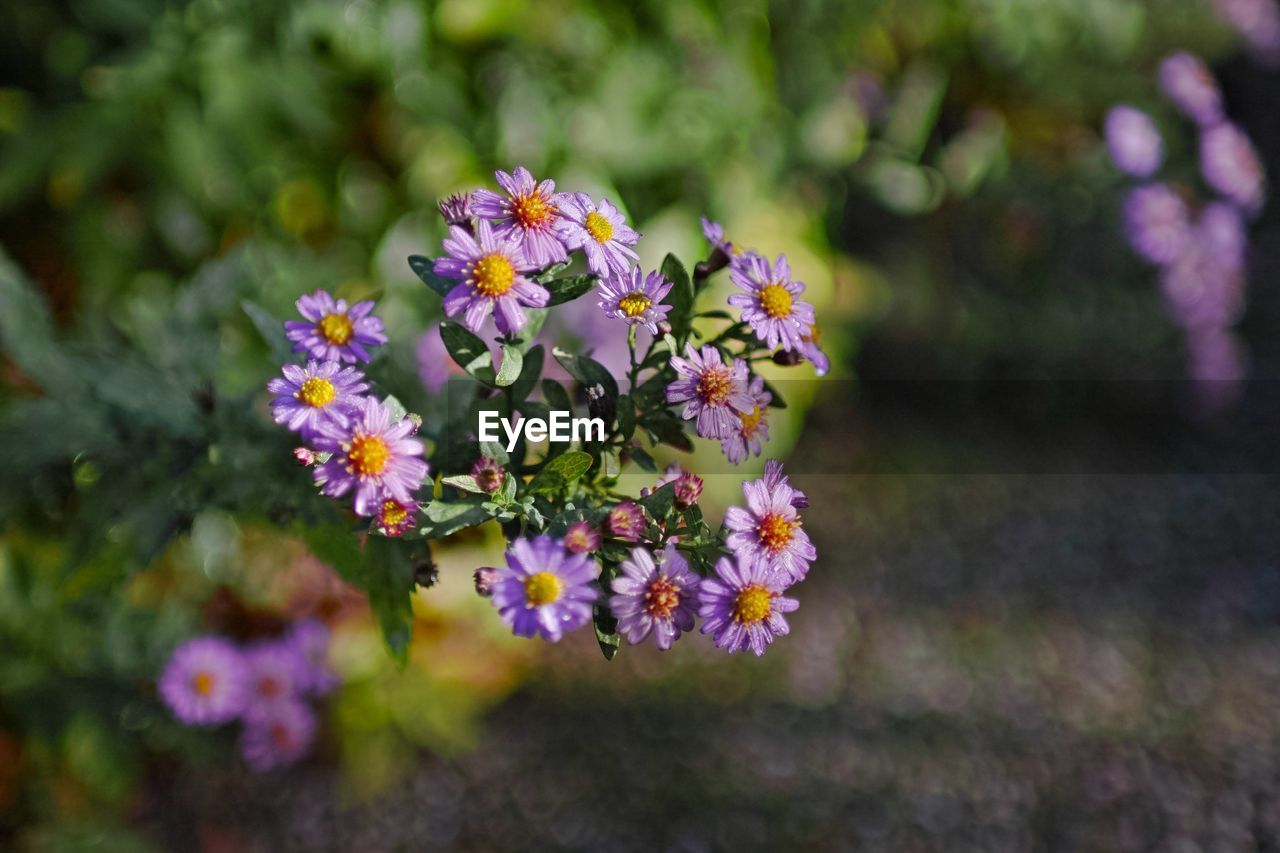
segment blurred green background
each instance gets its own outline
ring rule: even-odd
[[[980,0],[599,2],[492,0],[416,2],[74,0],[0,8],[0,447],[0,848],[41,850],[522,849],[1272,849],[1280,843],[1280,553],[1273,440],[1247,441],[1229,469],[1125,471],[1132,450],[1159,433],[1177,461],[1275,411],[1277,219],[1269,210],[1252,226],[1250,307],[1239,327],[1253,375],[1236,409],[1206,423],[1174,391],[1117,420],[1105,405],[1044,453],[1051,477],[1003,464],[1023,436],[984,421],[962,435],[942,429],[929,405],[904,407],[865,392],[880,378],[1176,380],[1185,373],[1182,336],[1162,311],[1154,276],[1125,247],[1116,210],[1126,183],[1108,161],[1098,128],[1109,105],[1126,100],[1155,112],[1176,174],[1194,177],[1194,136],[1157,97],[1152,73],[1174,48],[1203,54],[1273,173],[1280,172],[1279,75],[1251,61],[1208,4],[1184,0]],[[729,659],[694,637],[666,655],[638,647],[606,665],[585,633],[554,647],[513,639],[471,589],[470,569],[495,559],[494,536],[470,537],[441,555],[441,582],[416,594],[414,647],[404,670],[386,654],[364,598],[310,556],[272,504],[306,486],[260,392],[277,363],[242,302],[282,319],[300,293],[319,287],[377,300],[393,343],[375,374],[414,411],[432,408],[414,365],[418,336],[439,311],[404,259],[434,252],[443,231],[434,200],[517,165],[618,200],[641,230],[646,268],[671,250],[692,263],[704,250],[697,217],[720,219],[736,242],[788,256],[815,300],[835,366],[829,380],[803,386],[773,442],[814,504],[805,521],[821,553],[787,637],[762,660]],[[325,706],[321,742],[301,766],[259,779],[240,766],[231,735],[181,729],[156,701],[151,683],[176,642],[203,629],[247,637],[297,615],[321,615],[335,627],[344,688]],[[852,457],[895,460],[876,474],[826,473]],[[733,501],[740,477],[717,475],[710,502]]]

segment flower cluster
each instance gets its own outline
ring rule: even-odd
[[[283,364],[280,375],[266,385],[273,396],[271,407],[275,421],[298,433],[305,445],[294,451],[300,462],[314,466],[312,475],[324,494],[335,498],[351,493],[356,514],[375,518],[383,533],[398,536],[415,525],[418,506],[414,496],[427,474],[423,443],[412,437],[417,429],[417,421],[365,392],[371,389],[362,372],[342,362],[370,361],[369,347],[386,343],[381,320],[372,314],[373,302],[361,302],[349,307],[323,290],[299,299],[296,306],[307,322],[285,322],[286,336],[310,356],[305,366]]]
[[[328,663],[330,635],[324,624],[309,620],[295,623],[288,634],[282,638],[239,646],[218,636],[197,636],[176,647],[157,684],[161,698],[179,721],[190,726],[216,726],[239,720],[243,725],[240,739],[242,756],[252,769],[262,772],[297,761],[306,754],[315,736],[318,721],[306,700],[329,692],[340,682]]]
[[[1221,92],[1203,60],[1187,52],[1177,52],[1163,59],[1157,73],[1157,86],[1176,110],[1193,123],[1199,135],[1199,166],[1205,188],[1218,198],[1202,202],[1194,189],[1166,182],[1144,182],[1128,190],[1122,205],[1123,226],[1129,243],[1141,258],[1159,268],[1161,293],[1168,314],[1186,333],[1189,376],[1194,379],[1205,403],[1214,406],[1228,399],[1244,374],[1243,355],[1231,329],[1244,311],[1248,219],[1257,215],[1266,200],[1266,177],[1258,155],[1244,131],[1226,118]],[[1117,105],[1107,116],[1105,131],[1112,160],[1124,174],[1144,180],[1154,178],[1163,163],[1163,142],[1152,118],[1129,105]]]

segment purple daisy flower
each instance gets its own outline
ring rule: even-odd
[[[605,519],[605,525],[611,537],[628,542],[637,542],[642,539],[647,528],[644,511],[637,503],[625,501],[616,505],[610,510]]]
[[[1183,114],[1199,125],[1206,126],[1215,124],[1223,118],[1222,96],[1215,79],[1205,64],[1199,57],[1184,51],[1168,55],[1160,64],[1157,77],[1162,92]]]
[[[383,500],[390,498],[407,505],[427,474],[427,464],[421,457],[424,447],[421,441],[408,437],[417,426],[410,417],[393,424],[387,407],[370,396],[345,430],[326,423],[316,443],[317,449],[333,453],[328,461],[314,469],[315,480],[327,496],[339,497],[354,489],[354,504],[357,515],[370,516],[377,512]]]
[[[512,237],[496,233],[487,221],[479,220],[475,236],[457,226],[451,227],[449,236],[442,243],[450,257],[437,258],[434,265],[434,273],[460,281],[444,298],[443,307],[448,317],[463,316],[463,324],[473,332],[479,331],[486,317],[492,314],[499,333],[515,334],[526,325],[527,318],[521,306],[544,307],[551,296],[546,289],[521,274],[534,268]]]
[[[1159,265],[1167,264],[1175,260],[1189,239],[1192,227],[1187,204],[1173,188],[1166,184],[1161,183],[1136,187],[1128,192],[1123,203],[1122,216],[1128,241],[1138,255],[1149,262]]]
[[[602,544],[602,535],[596,526],[587,521],[583,520],[570,524],[565,533],[564,542],[566,549],[575,554],[586,554],[598,551]]]
[[[561,217],[554,181],[546,180],[538,183],[525,167],[517,167],[512,175],[500,170],[494,174],[506,197],[487,189],[479,189],[472,194],[470,208],[473,214],[483,220],[491,220],[496,223],[498,236],[509,236],[514,246],[518,248],[532,269],[540,269],[567,259],[566,247],[556,235],[556,226]]]
[[[743,483],[742,488],[748,507],[729,507],[725,512],[724,525],[727,530],[726,545],[742,563],[755,562],[779,573],[790,583],[801,581],[808,573],[810,562],[817,558],[816,549],[803,529],[795,503],[795,491],[781,474],[780,466],[767,472],[764,478]]]
[[[611,273],[625,277],[639,256],[631,247],[637,243],[641,235],[629,227],[620,211],[607,200],[602,199],[598,207],[586,193],[563,193],[557,199],[562,217],[555,226],[558,235],[568,249],[584,251],[590,271],[604,279]]]
[[[1234,124],[1222,123],[1202,131],[1200,142],[1200,162],[1202,174],[1210,187],[1252,215],[1260,210],[1265,200],[1265,175],[1262,164],[1248,136]]]
[[[331,294],[322,289],[298,299],[295,306],[307,322],[289,321],[284,323],[287,338],[294,343],[294,351],[308,353],[312,358],[324,361],[368,362],[372,359],[367,348],[387,343],[382,321],[369,313],[375,305],[372,301],[362,301],[350,306],[342,299],[335,300]]]
[[[690,344],[686,344],[686,358],[672,356],[669,362],[679,377],[666,388],[667,403],[685,403],[681,416],[687,420],[695,418],[697,435],[708,438],[721,438],[736,429],[737,414],[751,412],[754,404],[747,390],[747,365],[740,359],[734,359],[732,365],[724,364],[718,351],[712,346],[703,346],[700,353]]]
[[[679,509],[686,509],[697,504],[703,491],[704,484],[702,478],[684,468],[677,463],[672,463],[664,469],[664,473],[657,483],[657,488],[669,483],[674,483],[674,504]]]
[[[646,275],[637,267],[628,273],[600,280],[597,293],[601,298],[598,304],[609,318],[624,320],[628,325],[642,325],[654,335],[658,335],[658,323],[664,319],[673,306],[660,304],[672,288],[672,283],[666,281],[660,272],[654,271]]]
[[[286,640],[294,647],[295,652],[302,664],[297,672],[299,689],[307,694],[323,695],[337,687],[341,680],[329,663],[329,652],[332,636],[327,626],[315,619],[305,619],[294,623]]]
[[[1151,118],[1144,112],[1128,105],[1122,104],[1111,108],[1106,117],[1104,131],[1111,159],[1122,172],[1137,178],[1147,178],[1154,174],[1163,162],[1163,142],[1159,132]]]
[[[351,413],[360,405],[361,395],[369,388],[361,372],[351,367],[342,367],[340,361],[312,361],[303,368],[289,363],[281,367],[283,378],[278,377],[268,381],[267,390],[277,396],[270,403],[274,421],[302,434],[306,440],[315,434],[320,423],[330,421],[341,426],[346,424]]]
[[[241,715],[248,701],[248,671],[243,655],[233,644],[220,638],[207,636],[190,639],[176,648],[158,682],[159,693],[176,718],[186,725],[203,726],[225,723]]]
[[[247,722],[241,736],[241,753],[249,767],[256,772],[263,772],[294,763],[306,754],[315,736],[317,724],[314,714],[305,704],[293,698],[273,706],[261,716]]]
[[[764,379],[755,375],[748,386],[748,394],[754,404],[750,413],[738,413],[739,424],[733,432],[721,438],[722,449],[731,463],[738,464],[744,461],[751,455],[759,456],[762,451],[762,442],[768,439],[767,409],[772,397],[770,393],[764,389]]]
[[[687,560],[678,550],[674,543],[668,543],[658,562],[645,548],[632,548],[630,557],[619,564],[621,572],[611,583],[610,611],[618,621],[618,631],[633,645],[639,644],[652,633],[660,650],[668,650],[681,633],[692,630],[700,578],[690,570]]]
[[[539,634],[548,641],[557,642],[563,635],[587,624],[592,619],[592,604],[600,595],[593,583],[599,572],[596,562],[588,555],[568,553],[562,541],[545,535],[532,539],[521,538],[513,541],[506,555],[507,569],[497,568],[498,579],[493,586],[491,598],[501,617],[517,636],[531,637]]]
[[[293,643],[284,640],[255,643],[244,650],[244,658],[249,674],[249,686],[248,699],[244,712],[245,719],[260,719],[274,706],[292,699],[301,692],[306,664]]]
[[[749,324],[759,339],[772,349],[780,346],[787,351],[799,345],[802,336],[816,321],[813,306],[798,299],[805,289],[803,282],[791,280],[789,265],[785,255],[779,255],[772,268],[766,258],[753,254],[734,262],[730,268],[731,282],[746,292],[732,294],[727,298],[730,305],[742,308],[742,320]]]
[[[800,605],[795,599],[782,596],[788,583],[786,576],[773,571],[759,562],[721,557],[715,566],[716,576],[702,579],[699,591],[699,615],[703,618],[702,633],[714,635],[716,645],[733,653],[749,649],[758,656],[763,655],[767,646],[777,637],[789,634],[789,626],[783,614],[795,611]]]
[[[387,537],[398,538],[408,531],[416,527],[420,504],[416,499],[403,502],[390,498],[385,498],[378,510],[376,518],[376,524]]]

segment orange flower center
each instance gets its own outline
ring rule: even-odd
[[[732,390],[732,375],[728,368],[722,367],[711,367],[704,370],[697,383],[697,392],[701,400],[708,405],[723,405],[727,402]]]
[[[527,606],[532,607],[552,603],[558,600],[562,591],[562,585],[558,576],[550,572],[537,572],[525,579],[524,584]]]
[[[192,688],[197,695],[204,697],[211,695],[216,685],[216,679],[210,672],[197,672],[192,679]]]
[[[346,344],[353,335],[353,324],[347,313],[334,313],[325,315],[318,323],[318,330],[329,344],[341,346]]]
[[[744,437],[751,438],[759,431],[763,417],[763,410],[757,405],[751,413],[739,413],[741,424],[742,433]]]
[[[772,283],[760,289],[759,296],[761,306],[768,315],[773,318],[780,318],[789,316],[792,310],[793,300],[789,291],[780,284]]]
[[[391,455],[390,448],[381,437],[373,435],[357,435],[352,440],[347,450],[349,465],[349,471],[363,477],[379,476],[387,466]]]
[[[732,617],[737,623],[753,624],[761,622],[769,616],[772,608],[772,594],[768,588],[759,584],[750,584],[739,592],[735,597],[732,609]]]
[[[333,384],[329,380],[319,377],[311,377],[304,382],[295,396],[308,406],[319,408],[331,403],[336,395],[336,390]]]
[[[585,218],[585,228],[591,237],[597,242],[602,244],[612,239],[614,231],[612,223],[603,215],[595,211],[590,211]]]
[[[546,196],[535,191],[530,193],[516,196],[511,201],[511,213],[520,226],[527,229],[541,228],[549,225],[558,211]]]
[[[770,552],[777,553],[789,545],[794,537],[794,529],[800,525],[799,520],[789,520],[776,513],[767,513],[760,521],[757,527],[757,531],[760,541]]]
[[[681,588],[665,575],[659,575],[649,586],[644,595],[646,612],[654,619],[670,619],[680,603],[680,594]]]
[[[474,264],[472,276],[473,285],[477,293],[488,298],[496,298],[504,295],[514,285],[515,273],[513,265],[506,257],[498,253],[492,253],[482,257]]]
[[[628,318],[634,318],[643,315],[644,312],[651,307],[652,302],[644,293],[638,292],[633,292],[619,299],[618,306]]]

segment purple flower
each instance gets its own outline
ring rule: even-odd
[[[789,477],[783,473],[783,465],[777,459],[766,460],[763,477],[763,481],[767,489],[772,491],[782,486],[787,486],[792,491],[791,504],[797,509],[803,509],[808,507],[809,503],[805,493],[790,484]]]
[[[1264,65],[1272,68],[1280,66],[1280,9],[1273,0],[1214,0],[1214,5],[1219,16],[1236,30],[1248,45],[1255,59]]]
[[[1137,178],[1147,178],[1154,174],[1163,162],[1163,143],[1159,132],[1154,123],[1146,113],[1128,105],[1121,104],[1113,107],[1105,119],[1105,135],[1111,159],[1122,172]]]
[[[779,573],[790,583],[801,581],[808,572],[810,562],[816,559],[816,549],[803,529],[795,503],[796,492],[782,475],[780,466],[766,471],[765,478],[743,483],[742,488],[748,507],[731,507],[726,510],[723,524],[727,530],[726,545],[743,564],[753,561]]]
[[[1245,377],[1245,360],[1238,340],[1228,329],[1219,327],[1191,331],[1187,340],[1189,378],[1198,383],[1213,383],[1222,385],[1215,392],[1210,385],[1200,392],[1216,399],[1229,400],[1234,393],[1234,389]]]
[[[283,378],[278,377],[270,380],[267,386],[269,392],[278,395],[270,402],[275,423],[286,424],[290,430],[300,432],[305,440],[313,436],[322,422],[330,421],[340,426],[346,425],[350,414],[360,405],[361,394],[369,388],[362,373],[351,367],[342,367],[340,361],[311,361],[304,367],[288,364],[282,366]]]
[[[685,469],[677,463],[672,463],[664,469],[664,473],[657,483],[658,487],[670,483],[674,483],[674,504],[679,509],[686,509],[697,504],[703,490],[704,484],[702,478]]]
[[[243,656],[233,644],[216,637],[206,636],[190,639],[176,648],[158,682],[158,690],[165,703],[179,720],[186,725],[206,726],[228,722],[242,714],[248,701],[248,671]]]
[[[1160,265],[1167,264],[1176,259],[1190,237],[1191,223],[1188,207],[1179,194],[1166,184],[1161,183],[1137,187],[1129,191],[1123,203],[1123,220],[1128,241],[1137,254],[1149,262]]]
[[[249,672],[249,692],[244,714],[245,719],[255,719],[263,717],[274,706],[292,699],[301,692],[306,664],[299,654],[296,646],[286,640],[255,643],[244,650],[244,659]]]
[[[492,314],[499,332],[514,335],[526,325],[527,318],[521,306],[544,307],[551,296],[546,289],[526,278],[522,273],[535,268],[525,258],[514,238],[496,233],[487,221],[479,220],[475,237],[459,226],[451,227],[449,236],[442,243],[450,257],[437,258],[434,265],[435,274],[460,281],[444,298],[443,305],[446,316],[453,317],[463,315],[463,324],[473,332],[478,331],[488,315]]]
[[[456,226],[469,227],[471,215],[470,206],[470,195],[466,192],[453,194],[437,201],[437,207],[442,217],[449,226]]]
[[[506,197],[485,188],[477,190],[471,196],[471,212],[480,219],[496,221],[498,236],[507,236],[534,270],[565,260],[567,256],[566,247],[556,235],[556,226],[561,217],[554,181],[548,180],[537,183],[529,171],[523,167],[517,167],[512,175],[500,170],[494,174]]]
[[[746,413],[738,412],[738,427],[729,434],[721,437],[722,449],[731,463],[738,464],[746,460],[749,455],[759,456],[762,451],[762,442],[768,439],[767,408],[772,399],[771,394],[764,389],[764,379],[755,375],[748,386],[748,392],[753,404],[753,411]]]
[[[1214,125],[1223,118],[1222,96],[1215,79],[1205,64],[1199,57],[1184,51],[1169,55],[1161,62],[1158,72],[1158,83],[1165,96],[1185,115],[1201,126]]]
[[[637,243],[641,235],[629,227],[619,210],[606,199],[597,206],[586,193],[563,193],[557,199],[562,217],[556,225],[556,231],[566,247],[572,250],[582,249],[591,271],[602,278],[608,277],[611,272],[619,276],[626,276],[638,256],[631,247]]]
[[[660,304],[672,288],[672,283],[666,281],[660,272],[650,272],[646,277],[640,268],[636,268],[627,273],[601,280],[597,293],[601,298],[598,304],[609,318],[622,320],[630,325],[642,325],[654,335],[658,335],[658,324],[673,307]]]
[[[344,299],[334,300],[333,296],[324,290],[317,290],[312,294],[303,296],[295,302],[299,312],[307,322],[289,321],[284,323],[287,338],[294,343],[294,351],[308,353],[312,358],[324,361],[368,362],[372,359],[367,348],[387,343],[381,319],[369,313],[375,305],[372,301],[361,301],[349,307]]]
[[[1164,268],[1160,282],[1166,310],[1177,323],[1187,329],[1199,329],[1232,325],[1244,310],[1244,276],[1238,257],[1231,256],[1219,242],[1226,236],[1215,231],[1222,226],[1211,219],[1207,224],[1203,218],[1176,260]]]
[[[473,465],[470,472],[480,490],[487,494],[495,494],[501,489],[505,478],[505,469],[494,460],[486,456],[481,456]]]
[[[647,528],[644,511],[637,503],[625,501],[613,507],[606,516],[605,525],[611,537],[624,541],[631,542],[637,542],[642,539]]]
[[[772,267],[766,258],[751,254],[732,264],[730,268],[731,282],[746,292],[732,294],[727,298],[730,305],[742,308],[742,320],[749,324],[759,339],[772,349],[780,346],[787,351],[799,345],[802,336],[816,321],[813,306],[798,299],[805,289],[803,282],[791,280],[789,266],[785,255],[780,255]]]
[[[821,335],[818,325],[814,322],[801,335],[799,341],[796,345],[796,352],[809,361],[814,365],[816,375],[820,377],[825,375],[830,369],[830,360],[821,347]]]
[[[340,678],[329,665],[329,652],[332,632],[321,622],[314,619],[305,619],[294,623],[287,637],[287,642],[292,645],[301,664],[297,672],[297,685],[301,691],[309,694],[322,695],[328,693],[340,683]]]
[[[686,344],[686,358],[672,356],[669,362],[679,377],[666,388],[666,400],[670,403],[685,403],[681,416],[686,420],[696,418],[697,435],[708,438],[720,438],[736,430],[737,414],[751,412],[754,404],[747,390],[747,365],[740,359],[734,359],[732,365],[725,365],[718,351],[712,346],[703,346],[700,353],[690,344]]]
[[[531,637],[539,634],[546,640],[556,642],[566,633],[580,628],[591,620],[593,603],[599,594],[593,583],[599,571],[595,562],[589,555],[568,553],[562,541],[545,535],[532,539],[521,538],[514,541],[506,553],[507,569],[497,569],[498,579],[493,587],[492,600],[504,622],[510,625],[517,636]]]
[[[618,630],[634,646],[653,633],[660,650],[668,650],[681,633],[692,630],[700,578],[690,570],[687,559],[669,542],[658,561],[645,548],[632,548],[630,558],[620,562],[621,574],[612,581],[611,612],[618,621]]]
[[[317,725],[314,715],[306,705],[292,698],[273,706],[261,716],[247,722],[241,736],[241,752],[247,764],[256,772],[263,772],[293,763],[305,755],[314,739]]]
[[[376,519],[377,525],[386,536],[396,538],[403,536],[406,532],[416,527],[420,504],[416,499],[402,502],[392,498],[385,498],[378,509]]]
[[[1265,173],[1256,151],[1244,131],[1231,123],[1222,123],[1202,131],[1200,143],[1200,162],[1202,174],[1210,187],[1252,215],[1262,208],[1265,198]]]
[[[796,600],[782,595],[788,583],[786,576],[775,572],[758,562],[723,557],[716,563],[716,577],[709,577],[701,581],[699,592],[699,616],[703,618],[702,633],[714,634],[715,644],[733,653],[749,649],[760,657],[775,637],[789,634],[789,627],[783,614],[795,611],[799,605]]]
[[[466,375],[453,361],[442,341],[439,323],[431,325],[418,341],[416,355],[419,377],[426,390],[433,394],[438,394],[452,377]]]
[[[701,226],[704,236],[714,249],[719,251],[727,256],[732,256],[736,251],[733,243],[726,239],[723,227],[720,223],[701,217]]]
[[[586,554],[598,551],[602,544],[601,534],[596,526],[587,521],[583,520],[570,524],[565,533],[564,542],[566,549],[576,554]]]
[[[406,417],[393,425],[388,407],[370,396],[345,430],[326,423],[316,444],[318,450],[333,453],[328,461],[314,469],[315,480],[327,496],[339,497],[355,489],[354,507],[358,515],[370,516],[377,512],[383,500],[391,498],[407,505],[427,474],[427,464],[421,457],[425,447],[420,441],[408,437],[416,425]]]
[[[1220,263],[1227,267],[1244,268],[1247,245],[1247,238],[1245,222],[1238,208],[1228,203],[1219,201],[1210,203],[1203,208],[1196,226],[1198,238],[1204,241],[1216,255]]]

